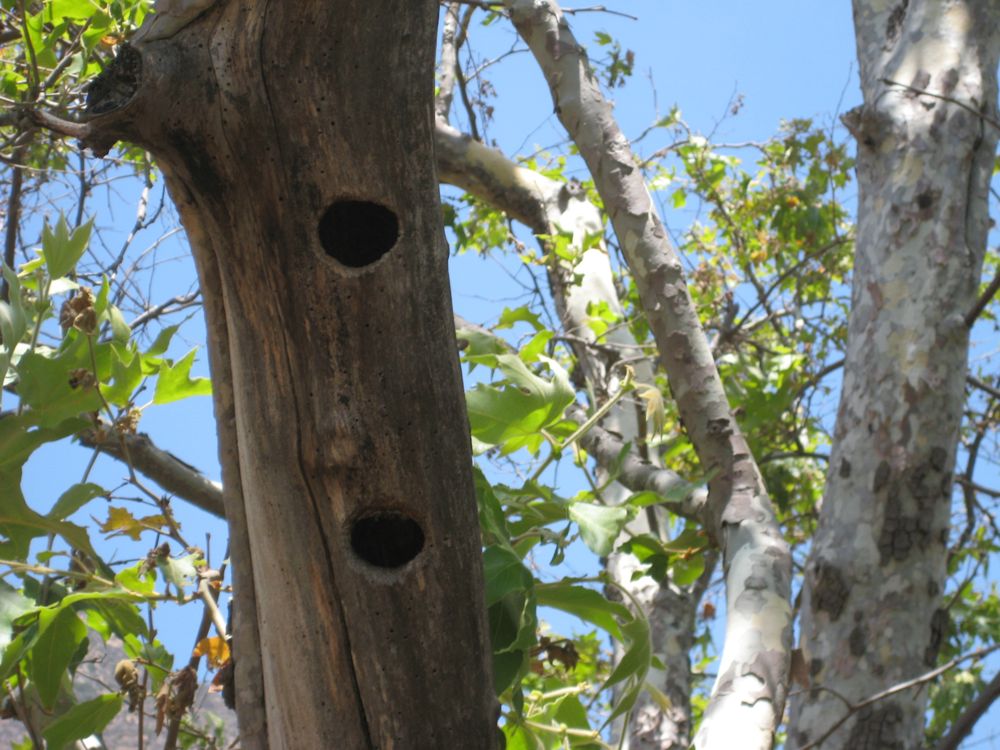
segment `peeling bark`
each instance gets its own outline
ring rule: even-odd
[[[791,636],[790,557],[755,462],[730,410],[707,340],[687,291],[681,263],[650,200],[641,171],[603,96],[583,52],[557,5],[549,0],[506,0],[513,22],[535,56],[550,87],[557,113],[588,165],[631,270],[685,427],[710,479],[706,528],[723,549],[727,591],[727,633],[718,677],[695,744],[699,748],[769,748],[783,709],[787,688]]]
[[[965,317],[976,301],[988,229],[987,194],[996,144],[997,65],[1000,54],[1000,7],[993,3],[929,0],[889,3],[855,0],[854,9],[864,104],[844,118],[858,142],[859,208],[851,309],[843,388],[823,505],[806,573],[803,597],[802,648],[816,687],[794,699],[788,746],[803,746],[823,735],[844,713],[844,699],[854,703],[933,667],[948,622],[942,607],[954,460],[964,398],[968,340]],[[894,695],[852,716],[822,747],[909,749],[922,747],[926,691],[916,690]]]
[[[660,583],[647,576],[632,580],[639,563],[633,555],[615,553],[608,558],[606,568],[612,579],[628,591],[650,621],[653,651],[666,668],[649,672],[648,681],[671,699],[671,709],[665,712],[646,692],[640,696],[632,712],[623,746],[625,750],[686,748],[690,726],[691,674],[689,652],[699,597],[666,581]],[[577,184],[556,181],[515,164],[501,154],[438,121],[436,139],[439,172],[443,180],[466,190],[527,225],[537,235],[570,234],[573,246],[580,248],[588,235],[603,233],[602,217]],[[585,251],[572,269],[549,265],[547,276],[564,331],[582,342],[573,347],[592,392],[600,397],[608,395],[614,361],[586,344],[596,342],[587,311],[589,303],[605,302],[613,312],[623,313],[606,247],[602,241]],[[599,428],[592,429],[582,442],[586,450],[599,452],[605,466],[613,464],[626,442],[634,446],[622,470],[624,483],[613,482],[601,493],[608,504],[622,503],[639,486],[666,494],[685,484],[677,474],[661,469],[637,454],[641,435],[637,404],[623,400],[613,406]],[[626,326],[610,331],[604,343],[631,354],[638,346]],[[660,533],[653,509],[630,523],[627,534]],[[648,359],[634,362],[638,382],[653,383],[654,373]],[[692,511],[695,500],[671,509]],[[615,662],[623,656],[616,643]]]

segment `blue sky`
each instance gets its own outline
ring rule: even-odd
[[[636,54],[634,77],[625,88],[614,90],[615,112],[626,135],[633,138],[676,105],[693,130],[713,134],[713,140],[730,143],[765,139],[776,132],[782,119],[807,117],[829,126],[838,114],[860,103],[850,3],[813,0],[773,0],[763,3],[724,1],[634,0],[604,3],[609,8],[639,17],[638,21],[606,13],[582,12],[569,17],[578,39],[597,57],[596,31],[608,32]],[[507,155],[526,154],[564,141],[565,135],[555,116],[542,76],[529,54],[521,52],[490,68],[486,75],[498,92],[495,118],[484,131]],[[147,410],[140,427],[160,445],[218,480],[219,476],[210,398],[199,398]],[[524,291],[497,268],[498,261],[468,254],[452,259],[451,270],[455,311],[474,322],[490,323]],[[70,482],[78,481],[90,457],[88,450],[62,445],[40,451],[26,470],[25,487],[28,500],[43,511]],[[160,257],[173,259],[158,270],[152,299],[164,299],[188,290],[194,271],[179,237],[159,248]],[[161,607],[155,615],[161,638],[182,658],[188,650],[200,609]],[[211,534],[212,564],[220,563],[226,532],[223,523],[177,502],[176,510],[192,542],[204,546],[206,533]],[[470,39],[478,62],[507,53],[516,40],[512,28],[500,20],[487,29],[473,26]],[[92,206],[109,239],[130,229],[133,218],[133,198],[123,194],[121,205]],[[179,356],[202,341],[203,329],[196,318],[186,324],[172,352]],[[122,465],[102,457],[92,477],[113,487],[125,476]],[[109,556],[123,558],[141,556],[150,545],[129,545],[118,539],[103,547]],[[683,230],[690,216],[665,211],[665,220],[673,232]],[[638,153],[650,153],[659,145],[651,141],[637,145]],[[984,738],[998,726],[995,718],[978,733]],[[462,128],[464,120],[456,97],[455,125]],[[164,227],[177,222],[172,210],[164,213]],[[729,110],[738,96],[743,104],[735,116]],[[207,361],[203,352],[198,367],[207,375]],[[151,229],[146,240],[151,242],[157,234]],[[974,745],[989,748],[996,742]]]

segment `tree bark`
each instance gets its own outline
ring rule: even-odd
[[[571,244],[581,255],[572,270],[550,263],[547,270],[550,288],[565,333],[581,342],[574,346],[578,364],[584,373],[591,393],[606,399],[612,378],[622,376],[612,370],[615,361],[589,345],[598,339],[589,324],[588,304],[604,302],[612,312],[623,315],[606,246],[603,240],[580,252],[588,235],[604,232],[602,216],[579,185],[557,181],[513,163],[498,152],[438,121],[436,139],[440,177],[520,220],[539,237],[561,232],[572,236]],[[644,690],[629,713],[628,725],[617,727],[626,735],[621,744],[622,750],[679,750],[688,746],[691,719],[690,701],[692,681],[689,653],[701,587],[682,587],[646,576],[632,577],[640,565],[634,555],[618,552],[609,556],[604,565],[611,579],[631,594],[628,603],[636,602],[650,623],[653,652],[665,669],[651,669],[647,681],[671,701],[667,710]],[[599,427],[595,427],[580,441],[589,453],[603,452],[598,465],[612,466],[626,442],[632,445],[622,477],[602,490],[602,499],[611,506],[624,502],[632,491],[656,488],[665,492],[685,484],[679,476],[639,457],[641,408],[632,400],[622,400],[614,405]],[[601,342],[632,359],[640,349],[627,326],[618,326]],[[623,534],[662,533],[654,508],[632,520]],[[636,359],[632,364],[638,382],[652,384],[655,376],[650,359]],[[616,665],[625,652],[615,643],[614,661]],[[634,478],[634,487],[625,477]]]
[[[989,223],[987,196],[997,138],[996,110],[1000,17],[997,4],[970,1],[902,0],[894,5],[868,0],[855,0],[854,9],[864,104],[844,117],[858,141],[859,209],[849,334],[842,394],[823,505],[806,572],[803,597],[802,646],[814,688],[795,697],[788,746],[801,747],[815,741],[845,714],[844,700],[854,703],[933,667],[949,622],[943,604],[953,467],[962,410],[968,347],[966,316],[976,300]],[[855,714],[822,747],[908,749],[922,747],[926,690],[896,694]]]
[[[232,383],[232,404],[216,385],[226,484],[240,487],[226,498],[235,545],[238,679],[252,687],[240,702],[240,726],[252,746],[382,748],[495,746],[496,730],[468,431],[457,360],[432,148],[433,58],[437,4],[431,0],[276,3],[220,1],[178,31],[123,50],[119,62],[90,94],[98,148],[122,137],[154,152],[191,236],[205,298],[214,375]],[[241,639],[257,627],[258,649]]]
[[[723,550],[727,593],[727,633],[717,680],[694,745],[700,750],[739,747],[751,750],[771,748],[774,731],[782,716],[787,689],[791,647],[790,556],[755,461],[730,409],[708,342],[687,291],[682,265],[650,198],[629,144],[620,130],[583,53],[558,5],[551,0],[504,0],[515,25],[541,67],[552,94],[556,112],[587,164],[630,268],[684,424],[710,482],[706,508],[706,529]]]

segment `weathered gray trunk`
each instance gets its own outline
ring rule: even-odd
[[[235,627],[240,721],[248,746],[374,748],[493,747],[496,734],[468,433],[455,345],[432,145],[433,54],[438,4],[432,0],[273,3],[220,1],[176,34],[143,40],[92,95],[96,146],[124,137],[154,152],[191,235],[206,303],[227,482],[240,485],[227,496],[227,515],[233,528],[238,620]]]
[[[933,668],[948,619],[942,605],[954,458],[961,417],[968,345],[965,317],[976,299],[988,228],[987,193],[997,138],[996,117],[996,73],[1000,48],[1000,5],[972,0],[902,0],[894,6],[868,0],[854,0],[864,105],[844,118],[858,140],[859,211],[852,300],[843,389],[823,507],[806,574],[803,602],[802,645],[814,688],[795,697],[789,733],[790,748],[818,741],[845,713],[844,699],[854,703]],[[921,747],[927,690],[911,690],[886,698],[853,714],[821,747],[908,749]]]

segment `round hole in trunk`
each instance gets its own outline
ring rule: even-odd
[[[425,539],[422,529],[416,521],[404,514],[396,511],[380,511],[357,518],[351,526],[351,546],[356,555],[366,562],[377,567],[388,568],[401,567],[416,557],[423,548]]]
[[[351,199],[342,199],[334,202],[324,213],[319,222],[319,239],[325,252],[340,263],[351,268],[362,268],[375,262],[389,251],[399,238],[399,223],[396,214],[390,209],[375,202]]]

